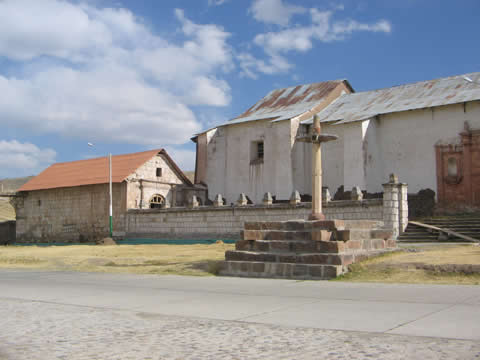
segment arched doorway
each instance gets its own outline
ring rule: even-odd
[[[165,206],[165,199],[162,195],[156,194],[154,195],[153,195],[149,202],[149,206],[151,209],[160,208],[164,208]]]

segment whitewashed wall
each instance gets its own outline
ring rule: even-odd
[[[244,193],[255,203],[260,203],[265,192],[269,191],[279,199],[288,199],[292,191],[292,163],[291,158],[292,138],[289,120],[273,123],[266,120],[231,125],[218,128],[207,133],[207,162],[206,181],[208,185],[209,195],[211,201],[216,194],[222,194],[226,199],[227,203],[235,203],[240,193]],[[264,162],[259,164],[251,164],[251,144],[255,141],[264,141]]]

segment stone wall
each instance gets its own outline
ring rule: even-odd
[[[126,229],[126,237],[130,239],[137,238],[170,239],[238,239],[245,222],[266,221],[283,221],[295,219],[307,219],[311,212],[311,203],[302,203],[297,205],[281,204],[266,205],[226,206],[217,207],[211,206],[204,206],[190,209],[182,208],[139,210],[129,210],[127,214]],[[330,202],[324,205],[324,213],[328,219],[359,220],[365,219],[383,222],[383,203],[381,199],[375,200],[341,201]]]
[[[99,238],[107,236],[109,232],[109,197],[108,184],[93,185],[33,191],[22,193],[15,199],[15,205],[17,217],[17,242],[74,242],[93,241]],[[119,231],[123,235],[125,227],[126,199],[126,182],[118,184],[113,184],[113,222],[114,234]]]

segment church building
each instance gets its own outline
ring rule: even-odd
[[[341,186],[346,192],[356,185],[368,193],[382,192],[382,185],[391,173],[397,174],[400,180],[408,184],[409,193],[413,194],[426,189],[434,190],[439,205],[463,208],[480,208],[480,73],[471,73],[370,91],[354,92],[348,81],[332,81],[277,90],[273,91],[240,116],[194,137],[197,147],[196,182],[207,184],[210,198],[220,192],[230,204],[242,191],[255,203],[260,202],[264,193],[268,191],[278,200],[287,200],[294,189],[305,195],[311,194],[311,147],[295,139],[309,133],[314,113],[320,117],[323,132],[339,136],[338,140],[322,145],[323,180],[333,196]]]

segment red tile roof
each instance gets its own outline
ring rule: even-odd
[[[83,185],[104,184],[109,182],[109,172],[108,157],[102,157],[93,159],[83,160],[53,164],[41,173],[22,186],[18,191],[27,191],[79,186]],[[156,155],[160,153],[166,157],[181,178],[189,185],[192,184],[169,156],[164,149],[157,149],[143,152],[112,156],[112,183],[120,183],[142,165]]]

